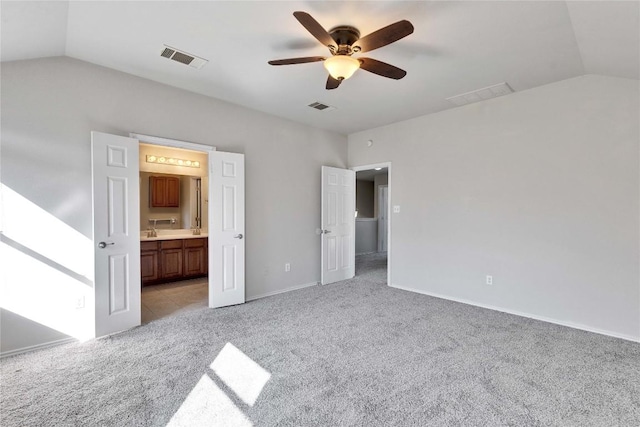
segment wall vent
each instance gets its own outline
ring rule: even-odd
[[[447,98],[446,99],[452,103],[459,106],[481,101],[509,94],[514,92],[512,88],[505,82],[484,88]]]
[[[337,108],[332,106],[331,106],[318,102],[314,102],[308,105],[308,106],[317,110],[322,111],[329,111],[334,110]]]
[[[173,60],[180,63],[184,64],[197,69],[200,69],[209,62],[207,60],[169,46],[165,45],[160,55],[162,57]]]

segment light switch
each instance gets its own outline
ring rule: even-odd
[[[393,212],[396,213],[400,213],[400,206],[398,205],[394,205],[393,208]]]

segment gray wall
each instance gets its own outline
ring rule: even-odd
[[[320,169],[322,165],[346,167],[346,137],[330,132],[313,128],[221,101],[69,58],[49,58],[2,63],[2,136],[1,182],[37,205],[53,217],[90,239],[92,232],[90,130],[123,135],[134,132],[216,146],[221,151],[237,152],[246,154],[246,293],[248,298],[318,281],[320,276],[320,237],[314,233],[320,222]],[[2,309],[1,328],[3,352],[56,340],[66,336]],[[27,285],[34,279],[26,269],[21,279],[5,284],[8,289]],[[92,305],[83,310],[88,322],[93,310]],[[285,262],[291,263],[291,272],[284,273]],[[81,248],[63,247],[72,254]],[[43,228],[41,235],[43,239],[51,238]]]
[[[372,181],[360,180],[356,179],[356,209],[358,213],[358,218],[374,218],[374,182]]]
[[[355,222],[355,255],[377,252],[377,235],[378,221],[373,218],[357,218]]]
[[[349,135],[349,165],[354,166],[392,161],[392,205],[401,205],[401,212],[391,216],[392,232],[391,268],[393,285],[629,338],[640,340],[639,207],[639,81],[590,75],[568,80],[499,98]],[[493,286],[485,285],[485,275],[493,275]]]

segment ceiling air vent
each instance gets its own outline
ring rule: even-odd
[[[189,66],[197,69],[201,69],[202,67],[208,63],[208,60],[196,56],[180,50],[164,45],[164,48],[160,55],[161,56]]]
[[[452,103],[459,106],[481,101],[513,93],[513,89],[506,83],[504,82],[499,84],[469,92],[447,98],[446,99]]]
[[[318,102],[314,102],[308,105],[308,106],[317,110],[322,111],[329,111],[334,110],[337,108],[332,106],[331,106]]]

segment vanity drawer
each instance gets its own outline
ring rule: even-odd
[[[206,243],[207,238],[194,238],[192,239],[185,239],[184,242],[184,246],[185,248],[189,248],[204,247]]]
[[[141,251],[154,251],[158,249],[157,243],[159,242],[155,241],[141,241],[140,247]]]
[[[160,248],[161,250],[168,249],[181,249],[184,242],[180,239],[176,240],[170,240],[160,241]]]

